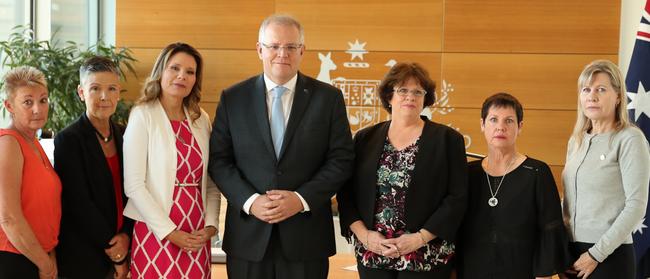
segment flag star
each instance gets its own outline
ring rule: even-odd
[[[633,234],[639,232],[637,233],[643,234],[643,229],[647,228],[648,227],[644,224],[645,218],[642,218],[639,223],[635,226],[635,230],[634,230]]]
[[[638,121],[639,118],[642,113],[645,113],[646,117],[650,117],[650,90],[648,93],[641,82],[639,82],[637,93],[627,92],[627,95],[632,101],[628,104],[627,109],[635,109],[635,117],[634,121]]]
[[[354,43],[348,42],[348,45],[351,47],[345,52],[351,54],[351,60],[353,60],[357,57],[359,57],[362,61],[363,59],[363,54],[369,53],[364,48],[367,42],[361,43],[360,44],[357,38]]]

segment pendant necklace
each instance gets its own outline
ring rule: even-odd
[[[96,129],[95,128],[95,132],[100,138],[104,143],[107,143],[113,139],[113,136],[112,129],[113,128],[109,129],[109,135],[106,137],[105,137]]]
[[[96,134],[100,139],[103,143],[107,143],[111,141],[113,138],[113,131],[112,126],[109,119],[109,135],[105,137],[104,137],[92,123],[86,114],[84,112],[84,115],[90,124]]]
[[[108,125],[108,136],[105,136],[100,133],[91,122],[90,126],[92,126],[95,131],[95,135],[96,133],[97,135],[102,142],[107,143],[113,139],[113,127],[109,122]]]
[[[506,171],[502,177],[495,191],[494,192],[488,175],[487,170],[485,171],[486,179],[487,180],[491,196],[492,197],[488,199],[488,204],[490,207],[494,207],[498,205],[498,200],[496,197],[505,178],[508,172],[508,171],[514,162],[516,158],[516,153],[515,155],[508,165],[506,169]],[[490,159],[486,158],[486,169],[489,168],[489,160]]]

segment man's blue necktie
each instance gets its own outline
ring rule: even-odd
[[[278,159],[281,150],[285,129],[285,119],[281,97],[288,89],[282,86],[278,86],[272,89],[272,105],[270,127],[271,125],[271,133],[276,156]]]

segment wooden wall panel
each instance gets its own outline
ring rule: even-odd
[[[427,67],[431,78],[435,80],[440,80],[440,53],[381,52],[372,52],[365,56],[364,67],[356,68],[346,67],[350,61],[350,55],[342,51],[324,53],[320,52],[309,52],[305,54],[302,69],[305,74],[318,78],[323,81],[327,81],[342,90],[345,102],[348,109],[348,116],[352,132],[355,133],[361,129],[389,119],[389,115],[380,107],[381,103],[377,95],[377,88],[389,68],[386,64],[390,61],[411,61],[418,62]],[[318,55],[329,56],[321,61]],[[357,66],[360,62],[354,62]],[[332,69],[334,64],[336,68]]]
[[[336,70],[326,66],[331,62],[321,62],[318,54],[328,55],[327,53],[315,51],[306,51],[301,67],[302,72],[315,78],[319,76],[322,64],[324,73],[330,73],[331,79],[335,78],[373,80],[378,83],[389,69],[385,64],[392,59],[398,61],[414,61],[422,64],[428,68],[431,78],[437,81],[440,80],[440,53],[426,53],[372,52],[364,57],[364,62],[368,64],[369,68],[346,68],[343,63],[350,61],[350,55],[344,52],[331,52],[330,61],[336,65]],[[203,101],[210,102],[217,102],[222,90],[252,76],[262,73],[262,64],[254,50],[200,50],[205,62],[203,86]],[[127,91],[124,98],[135,99],[139,96],[141,87],[151,70],[160,49],[134,49],[134,54],[139,60],[135,65],[137,77],[130,75],[124,87]]]
[[[153,64],[161,49],[140,49],[136,48],[132,49],[134,57],[139,61],[133,63],[135,70],[135,74],[127,74],[126,81],[123,85],[123,90],[126,90],[121,97],[127,100],[137,100],[141,95],[141,89],[146,79],[152,70]]]
[[[135,1],[121,0],[116,3],[116,37],[117,45],[135,48],[161,48],[172,42],[181,41],[189,43],[198,48],[209,48],[230,49],[243,48],[254,49],[258,35],[259,25],[263,18],[274,12],[274,1],[256,0],[240,0],[236,1],[220,0],[194,0],[187,2],[152,0],[141,0]]]
[[[215,115],[217,106],[218,106],[218,102],[210,102],[204,101],[200,103],[201,108],[205,110],[209,115],[210,121],[213,122],[214,120]]]
[[[381,80],[390,68],[388,65],[391,60],[397,62],[417,62],[423,65],[429,72],[431,78],[437,81],[440,79],[441,67],[441,57],[440,53],[420,53],[398,52],[370,52],[364,55],[364,61],[350,59],[351,55],[342,51],[307,51],[304,56],[301,67],[301,71],[306,74],[316,78],[322,73],[326,74],[329,73],[330,79],[333,79],[342,77],[348,79],[366,79]],[[366,63],[368,67],[347,67],[345,63]],[[326,56],[330,53],[330,58],[323,61],[319,58],[319,53]],[[332,68],[331,63],[335,64],[335,68]]]
[[[322,50],[346,50],[349,42],[353,42],[357,39],[361,42],[366,42],[366,50],[395,51],[424,51],[437,52],[441,51],[442,37],[443,0],[383,1],[359,0],[332,0],[328,1],[316,0],[293,1],[289,0],[276,0],[276,11],[294,15],[303,23],[306,35],[306,44],[308,48]]]
[[[497,92],[507,92],[517,97],[526,109],[576,110],[577,96],[577,79],[584,66],[596,59],[609,59],[617,62],[617,55],[591,55],[507,54],[458,53],[444,53],[442,61],[442,77],[448,82],[453,84],[455,98],[451,101],[453,107],[480,108],[484,99]]]
[[[444,19],[444,52],[483,52],[506,53],[590,53],[613,54],[618,52],[620,12],[620,1],[604,0],[582,1],[551,0],[543,1],[501,0],[483,1],[479,0],[446,0],[445,4]]]
[[[551,170],[553,174],[561,199],[562,198],[564,193],[563,192],[562,172],[565,166],[561,165],[550,165]]]
[[[522,153],[543,161],[550,165],[563,165],[565,160],[566,148],[566,144],[573,128],[575,116],[575,111],[524,110],[524,125],[520,135],[517,141],[517,150]],[[484,136],[480,129],[480,109],[468,109],[456,108],[452,112],[445,115],[439,114],[433,114],[432,119],[433,121],[460,129],[459,132],[471,138],[471,143],[467,150],[474,153],[486,154],[487,148]]]
[[[583,66],[598,57],[617,61],[620,2],[607,0],[582,1],[576,0],[521,1],[517,0],[411,0],[394,2],[362,0],[293,1],[289,0],[198,0],[180,4],[171,0],[117,1],[117,45],[130,47],[140,61],[135,63],[138,78],[131,76],[124,86],[128,91],[124,98],[135,99],[161,48],[173,41],[184,41],[196,46],[205,58],[205,69],[202,106],[213,119],[221,90],[262,71],[262,66],[254,50],[260,21],[274,12],[293,14],[305,26],[307,50],[301,68],[302,73],[330,82],[344,90],[351,127],[353,131],[390,118],[381,107],[373,91],[388,70],[389,61],[414,61],[422,64],[438,84],[436,92],[439,102],[425,112],[436,122],[450,124],[472,140],[468,151],[485,154],[486,148],[479,124],[481,102],[489,95],[499,91],[511,92],[523,102],[525,110],[524,127],[518,142],[518,151],[549,163],[561,192],[560,176],[563,166],[567,141],[575,119],[576,79]],[[357,39],[364,54],[355,58],[348,52]],[[319,54],[331,53],[330,61],[320,61]]]

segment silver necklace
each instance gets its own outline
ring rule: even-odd
[[[489,169],[489,160],[486,156],[486,169],[485,173],[489,188],[491,196],[492,197],[488,199],[488,204],[490,207],[494,207],[498,205],[498,200],[496,197],[505,178],[508,172],[508,171],[514,162],[516,157],[516,155],[515,155],[508,165],[506,169],[506,171],[502,177],[495,191],[494,192],[487,172],[487,169]]]

